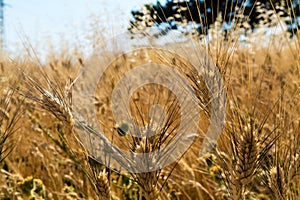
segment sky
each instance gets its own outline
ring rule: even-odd
[[[5,6],[4,14],[5,32],[5,48],[9,51],[17,51],[24,41],[29,42],[32,46],[37,48],[49,45],[50,43],[55,46],[59,46],[61,41],[67,41],[71,43],[77,42],[80,43],[89,33],[91,29],[91,24],[97,17],[99,20],[98,24],[104,32],[102,33],[107,36],[124,31],[128,28],[130,17],[131,19],[131,10],[138,9],[144,4],[156,2],[156,0],[115,0],[111,1],[103,0],[45,0],[4,0]]]

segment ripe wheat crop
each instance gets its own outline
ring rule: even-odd
[[[31,57],[16,58],[2,57],[0,63],[0,199],[155,199],[232,199],[236,200],[247,199],[263,200],[270,199],[300,199],[300,89],[300,66],[299,31],[290,33],[286,31],[280,13],[276,12],[282,4],[292,5],[293,1],[282,1],[276,4],[269,0],[269,5],[275,9],[268,12],[263,9],[265,5],[260,3],[255,4],[252,9],[259,13],[262,20],[254,30],[250,29],[249,18],[242,8],[231,17],[231,29],[225,30],[222,15],[215,13],[215,22],[207,28],[207,20],[201,21],[203,30],[198,32],[193,29],[182,34],[193,40],[196,45],[193,49],[184,47],[176,39],[167,46],[175,50],[188,49],[187,54],[199,59],[204,55],[212,59],[205,59],[204,66],[211,61],[215,64],[217,71],[207,68],[207,77],[211,78],[213,87],[209,88],[204,80],[188,61],[160,49],[139,49],[131,53],[119,55],[100,79],[92,97],[93,108],[96,114],[90,116],[90,110],[77,104],[85,119],[74,112],[74,101],[78,94],[83,94],[92,87],[87,83],[79,82],[80,76],[86,75],[78,73],[92,62],[97,65],[97,60],[89,60],[78,48],[74,52],[62,53],[49,52],[48,60],[42,63]],[[179,100],[185,98],[185,90],[170,91],[162,85],[146,84],[133,91],[127,103],[125,98],[118,101],[117,108],[123,109],[138,126],[133,127],[125,120],[121,123],[116,123],[112,109],[114,105],[112,99],[108,98],[124,74],[150,61],[170,66],[181,75],[194,97],[191,102],[195,102],[201,118],[198,122],[193,109],[182,115],[181,109],[191,108],[189,104],[183,107]],[[224,108],[225,117],[219,137],[208,145],[209,151],[199,155],[201,147],[214,115],[214,100],[226,93],[226,100]],[[143,24],[131,23],[131,34],[140,34],[147,38],[153,38]],[[193,142],[178,159],[176,147],[192,138]],[[178,136],[179,130],[188,131],[190,120],[198,126],[194,134]],[[134,159],[141,153],[148,155],[155,150],[166,153],[159,156],[150,154],[147,160]],[[191,7],[181,2],[177,2],[178,9],[191,14]],[[149,12],[146,16],[147,23],[155,25],[155,20]],[[144,79],[144,75],[151,72],[145,70],[143,76],[136,74],[133,78],[138,82]],[[166,36],[171,30],[159,33],[154,38],[158,39]],[[104,131],[100,134],[94,126],[96,121]],[[183,27],[193,27],[187,21],[181,20]],[[118,90],[115,97],[122,97],[124,90]],[[263,28],[267,26],[272,28],[267,34]],[[178,13],[174,18],[182,18],[187,17]],[[173,156],[175,161],[164,166]],[[205,54],[198,53],[200,48],[205,49]],[[215,78],[217,73],[222,77],[221,81]],[[148,167],[148,171],[136,171]],[[207,16],[199,10],[197,14]],[[113,52],[106,51],[108,57]],[[124,84],[124,89],[132,86]],[[151,109],[159,104],[159,109]],[[291,14],[290,19],[297,18]],[[158,164],[158,168],[150,168]],[[137,162],[143,160],[143,165]],[[278,34],[275,29],[281,30]],[[162,114],[161,109],[167,112]]]

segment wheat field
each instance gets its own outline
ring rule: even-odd
[[[134,69],[133,63],[138,66],[149,60],[162,64],[169,64],[182,73],[193,90],[200,110],[201,120],[198,125],[197,136],[191,147],[187,149],[181,157],[167,166],[147,172],[132,172],[122,169],[114,169],[98,161],[94,151],[105,154],[105,148],[96,151],[97,141],[93,127],[77,119],[73,112],[72,103],[78,93],[85,92],[87,85],[79,85],[77,79],[81,69],[87,67],[88,58],[77,49],[66,53],[50,52],[45,62],[39,62],[36,57],[28,55],[12,59],[8,56],[0,57],[0,199],[127,199],[146,200],[159,199],[248,200],[300,200],[300,52],[299,31],[291,34],[284,29],[279,14],[275,12],[273,22],[277,25],[267,37],[265,31],[256,31],[252,32],[247,29],[247,16],[240,13],[232,18],[233,28],[226,32],[221,28],[223,20],[220,16],[208,30],[209,39],[204,35],[191,35],[197,44],[204,48],[215,64],[222,77],[224,91],[226,91],[226,116],[220,135],[212,149],[199,157],[199,150],[210,123],[212,99],[205,84],[192,69],[190,64],[171,54],[164,54],[156,50],[139,50],[134,53],[120,56],[109,68],[104,77],[99,82],[93,101],[97,119],[103,128],[103,134],[116,146],[129,152],[140,153],[147,153],[168,145],[176,136],[181,120],[185,117],[189,119],[193,116],[180,116],[180,108],[178,97],[164,87],[149,84],[137,89],[130,98],[128,109],[122,100],[118,106],[128,110],[138,125],[149,125],[149,130],[154,127],[155,136],[147,138],[130,136],[125,124],[116,124],[111,109],[112,102],[108,97],[124,72]],[[155,125],[151,120],[151,105],[160,104],[167,113],[164,120],[163,129],[155,129]],[[174,41],[172,49],[182,49],[181,43]],[[88,133],[88,137],[80,136],[82,128]],[[147,31],[136,28],[147,37]],[[87,145],[85,138],[94,142]],[[142,134],[138,128],[134,134]],[[188,54],[198,54],[191,50]],[[241,40],[241,34],[246,37]],[[291,0],[284,3],[291,4]]]

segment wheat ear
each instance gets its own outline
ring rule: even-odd
[[[104,171],[100,172],[98,176],[97,175],[96,183],[96,187],[100,197],[100,199],[105,200],[110,200],[111,198],[111,189],[109,183],[109,181],[107,177],[107,174],[104,169]]]

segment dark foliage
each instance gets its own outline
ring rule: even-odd
[[[205,34],[212,23],[214,23],[218,15],[221,14],[223,21],[230,27],[233,19],[236,20],[247,20],[250,25],[252,30],[262,21],[267,21],[271,19],[270,15],[277,13],[277,16],[281,17],[287,25],[289,31],[292,33],[296,32],[298,26],[299,28],[299,23],[297,24],[296,18],[300,16],[300,1],[298,0],[291,1],[271,0],[267,1],[263,0],[180,0],[167,0],[166,4],[162,5],[158,0],[156,4],[147,4],[140,10],[132,11],[133,20],[131,22],[130,30],[138,29],[139,30],[144,29],[147,27],[158,26],[165,22],[170,29],[179,29],[180,26],[186,22],[193,22],[197,26],[193,25],[199,34]],[[242,15],[246,17],[236,17],[239,15]]]

